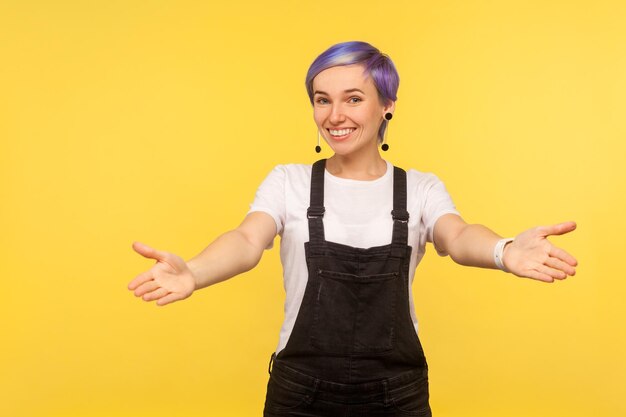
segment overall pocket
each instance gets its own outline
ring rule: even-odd
[[[324,352],[342,355],[368,355],[389,352],[393,347],[395,323],[395,308],[400,276],[398,272],[370,275],[356,275],[318,269],[317,274],[319,285],[316,296],[310,340],[313,347]]]
[[[266,411],[272,411],[277,412],[293,410],[308,405],[313,391],[299,384],[291,382],[281,377],[272,374],[269,379],[267,387],[265,406]]]
[[[391,391],[388,395],[393,408],[397,413],[397,415],[415,416],[430,417],[432,414],[429,403],[429,399],[428,378],[426,372],[422,376],[418,378],[413,382],[403,387]]]

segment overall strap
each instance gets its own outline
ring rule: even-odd
[[[406,172],[402,169],[394,166],[393,191],[393,209],[391,213],[393,220],[392,245],[391,252],[391,256],[401,258],[405,256],[406,252],[406,247],[408,243],[408,226],[409,214],[406,209],[407,205],[407,187]]]
[[[314,244],[322,244],[325,240],[323,218],[325,212],[324,201],[324,178],[326,159],[321,159],[313,164],[311,176],[310,202],[310,206],[307,211],[307,214],[309,226],[309,241]]]

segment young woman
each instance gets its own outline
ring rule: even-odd
[[[575,274],[576,259],[550,243],[546,237],[568,233],[577,226],[572,222],[534,228],[506,240],[482,225],[468,224],[458,214],[442,182],[435,175],[397,168],[380,156],[379,145],[385,150],[384,133],[394,113],[399,78],[391,59],[365,42],[347,42],[331,46],[312,63],[305,81],[319,133],[335,154],[312,165],[278,165],[261,184],[249,213],[238,228],[222,235],[188,263],[178,256],[135,242],[132,247],[142,255],[158,262],[128,285],[135,295],[162,305],[189,297],[193,291],[222,281],[255,267],[277,233],[281,235],[281,252],[286,292],[285,317],[276,351],[272,356],[264,416],[406,415],[429,416],[427,363],[418,336],[411,289],[415,269],[423,256],[426,242],[432,242],[440,255],[448,255],[458,264],[501,269],[519,276],[550,282]]]

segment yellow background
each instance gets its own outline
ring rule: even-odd
[[[626,188],[626,7],[623,1],[265,1],[28,1],[0,1],[0,282],[0,416],[260,416],[267,379],[267,361],[278,340],[284,294],[277,248],[266,253],[257,269],[162,309],[135,298],[125,285],[153,264],[130,249],[134,239],[190,259],[222,232],[239,224],[265,175],[278,163],[315,161],[316,130],[303,83],[308,64],[330,44],[348,40],[367,40],[393,57],[401,76],[397,111],[389,131],[390,151],[384,156],[397,165],[439,174],[467,222],[484,223],[502,235],[514,235],[532,226],[570,220],[578,221],[578,231],[552,240],[575,255],[580,263],[577,276],[551,286],[495,271],[461,267],[430,249],[416,276],[414,289],[420,332],[430,366],[431,404],[436,416],[624,416],[626,361],[624,255]]]

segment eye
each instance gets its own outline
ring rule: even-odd
[[[358,103],[362,101],[363,100],[359,97],[354,96],[356,97],[351,97],[348,101],[351,103]]]
[[[316,99],[316,103],[321,104],[327,104],[328,102],[329,101],[325,98],[323,97],[319,97],[321,98]]]

